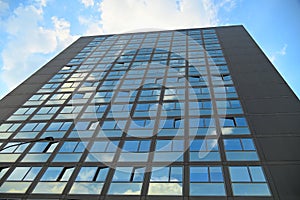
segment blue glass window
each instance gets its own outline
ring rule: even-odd
[[[182,140],[157,140],[156,143],[155,151],[183,151],[184,149],[184,141]]]
[[[23,128],[22,127],[21,131],[41,131],[46,124],[47,123],[29,123],[25,124]]]
[[[245,118],[243,117],[229,117],[225,118],[220,118],[220,125],[224,127],[237,127],[242,126],[240,127],[247,126],[247,123]]]
[[[179,166],[169,166],[167,167],[152,167],[152,170],[150,182],[182,182],[183,168]]]
[[[191,166],[190,169],[190,182],[221,182],[225,181],[223,179],[222,168],[220,167],[198,167]]]
[[[119,141],[96,141],[98,142],[94,142],[93,146],[91,147],[90,152],[116,152],[117,149],[119,144]]]
[[[148,140],[138,140],[134,141],[125,141],[124,145],[122,149],[124,150],[122,151],[133,152],[149,152],[150,146],[150,142],[152,141]]]
[[[244,150],[248,151],[252,150],[256,150],[252,139],[224,139],[225,150]]]
[[[80,172],[79,172],[75,181],[83,181],[87,182],[98,181],[102,182],[105,181],[106,177],[108,173],[109,169],[108,167],[81,167]]]
[[[64,131],[68,130],[72,124],[72,122],[52,122],[47,129],[47,131],[60,131],[58,130]]]

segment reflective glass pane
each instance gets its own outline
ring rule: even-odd
[[[98,167],[82,167],[80,171],[77,176],[76,181],[92,181],[96,172],[97,168]]]
[[[63,169],[63,167],[49,167],[44,174],[41,179],[43,181],[56,181],[58,178],[60,174]]]
[[[229,167],[230,175],[232,183],[233,182],[250,182],[250,175],[249,175],[247,167]]]

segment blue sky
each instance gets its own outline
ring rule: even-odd
[[[252,36],[299,98],[300,94],[300,68],[297,59],[300,43],[299,37],[300,33],[300,0],[294,0],[285,1],[279,0],[177,0],[48,0],[0,0],[0,98],[2,98],[44,64],[79,37],[83,35],[93,35],[128,32],[129,31],[175,29],[184,28],[242,24]]]

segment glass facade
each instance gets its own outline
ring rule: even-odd
[[[189,29],[189,30],[135,33],[107,36],[97,36],[30,98],[4,122],[0,126],[1,151],[0,156],[0,194],[25,194],[33,197],[37,194],[44,194],[49,199],[52,195],[82,197],[86,195],[104,196],[108,195],[179,196],[272,196],[267,180],[238,95],[224,56],[224,52],[214,29]],[[42,141],[32,142],[47,137],[53,137],[54,141]],[[28,143],[9,147],[22,142]]]

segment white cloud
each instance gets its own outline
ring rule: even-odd
[[[107,33],[118,33],[140,31],[146,30],[173,29],[216,26],[219,22],[218,13],[219,9],[225,9],[226,11],[230,11],[235,8],[236,2],[235,0],[219,0],[215,1],[207,0],[163,0],[165,1],[157,0],[125,0],[121,1],[117,0],[104,0],[100,3],[95,4],[101,16],[101,19],[79,16],[79,22],[87,27],[86,34],[101,34],[102,32]]]
[[[222,0],[216,4],[216,7],[217,5],[218,9],[222,9],[222,7],[225,11],[229,12],[233,10],[236,6],[236,4],[237,4],[235,0]]]
[[[286,55],[287,44],[284,44],[284,45],[281,50],[277,52],[279,55]]]
[[[37,4],[38,3],[40,6],[45,7],[47,4],[47,0],[35,0]]]
[[[85,7],[90,7],[94,6],[94,0],[81,0],[81,3],[84,4]]]
[[[6,13],[7,12],[9,8],[9,4],[5,2],[1,1],[0,2],[0,16],[4,13]]]
[[[52,17],[53,29],[48,29],[39,25],[43,20],[43,12],[42,5],[45,5],[45,1],[38,1],[41,3],[37,5],[20,6],[16,8],[11,16],[6,21],[2,21],[4,27],[9,36],[8,42],[1,53],[3,64],[1,76],[2,81],[11,89],[20,83],[25,78],[39,67],[46,62],[47,58],[46,54],[57,52],[71,43],[76,37],[70,35],[70,23],[63,19],[60,19],[56,17]]]
[[[78,20],[80,24],[85,26],[86,28],[85,33],[84,31],[84,35],[98,35],[103,34],[103,30],[100,23],[99,24],[100,20],[95,19],[91,17],[87,18],[82,16],[80,16],[79,15]]]
[[[284,44],[282,48],[278,51],[274,52],[276,53],[271,54],[270,58],[269,58],[272,63],[276,62],[274,61],[277,60],[278,56],[284,56],[286,55],[286,51],[288,46],[287,44]]]
[[[199,0],[179,0],[181,1],[169,0],[127,0],[122,1],[114,0],[103,0],[99,5],[99,10],[101,13],[101,22],[104,32],[111,33],[115,33],[133,31],[137,29],[172,29],[212,26],[216,25],[218,21],[217,16],[218,6],[214,4],[209,0],[197,1]]]

